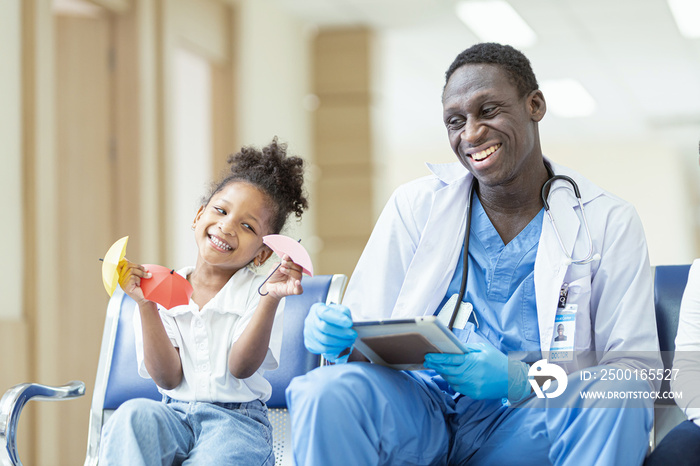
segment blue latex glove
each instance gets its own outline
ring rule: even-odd
[[[357,337],[357,333],[352,327],[352,320],[351,313],[348,307],[337,304],[316,303],[312,305],[305,320],[304,329],[304,342],[307,349],[314,354],[322,354],[326,360],[335,363],[343,363],[347,361],[353,345]],[[346,352],[343,356],[339,354]]]
[[[424,366],[437,372],[457,392],[475,399],[496,399],[508,397],[512,401],[518,401],[530,393],[530,387],[528,381],[528,365],[520,361],[510,359],[494,347],[487,344],[464,345],[469,351],[464,354],[450,354],[432,353],[426,354]]]

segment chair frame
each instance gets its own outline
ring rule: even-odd
[[[80,381],[72,381],[64,385],[56,387],[33,383],[27,383],[16,385],[6,392],[0,401],[0,466],[22,466],[18,453],[16,437],[20,414],[27,402],[33,399],[40,400],[56,400],[71,399],[83,396],[85,392],[85,384]]]
[[[111,366],[124,293],[118,286],[108,304],[95,382],[89,417],[87,453],[84,465],[97,465],[98,459],[101,428],[108,418],[103,409],[105,397]]]

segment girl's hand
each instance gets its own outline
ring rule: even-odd
[[[130,262],[123,258],[119,263],[117,269],[119,276],[119,284],[126,294],[136,301],[140,305],[151,302],[146,300],[140,286],[140,282],[142,278],[151,278],[151,274],[141,265]]]
[[[263,288],[263,293],[268,292],[269,296],[278,299],[282,298],[289,295],[297,295],[302,294],[303,290],[301,285],[302,267],[292,261],[286,253],[282,258],[281,265],[266,282]]]

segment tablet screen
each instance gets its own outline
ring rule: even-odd
[[[421,334],[414,332],[390,335],[370,336],[360,338],[362,342],[378,355],[380,355],[385,362],[391,364],[423,364],[426,354],[431,353],[441,353],[441,351]]]

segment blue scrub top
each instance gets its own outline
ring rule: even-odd
[[[537,360],[541,356],[534,281],[534,267],[544,215],[543,208],[511,242],[505,245],[483,208],[477,195],[472,200],[468,264],[469,270],[464,301],[472,304],[479,324],[477,329],[472,316],[464,329],[452,329],[461,341],[471,343],[486,341],[506,354],[511,351],[529,352],[527,359]],[[459,293],[462,278],[464,249],[461,253],[446,295],[435,314],[439,312],[451,296]],[[454,393],[440,377],[432,371],[424,371],[429,373],[424,375],[436,382],[444,391]]]
[[[540,350],[534,279],[534,267],[544,215],[543,208],[522,231],[506,246],[484,210],[479,198],[475,196],[472,203],[472,216],[468,262],[469,271],[464,301],[472,304],[480,326],[468,325],[464,330],[454,329],[455,333],[461,341],[474,342],[484,338],[505,354],[510,351],[536,351]],[[446,295],[436,312],[440,310],[451,296],[459,293],[462,278],[464,250],[462,250]]]

